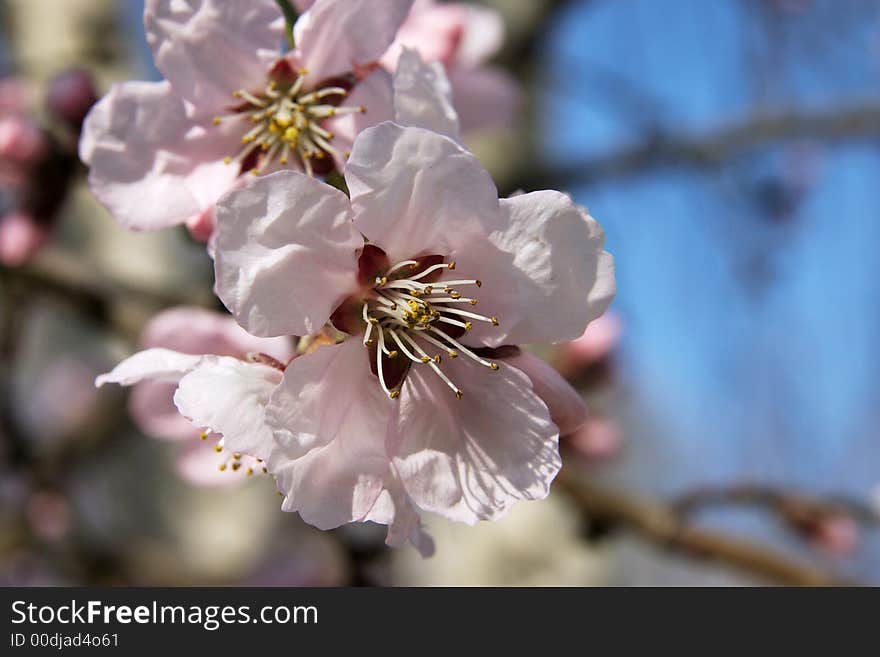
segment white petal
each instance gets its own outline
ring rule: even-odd
[[[168,83],[127,82],[115,85],[107,95],[93,107],[85,122],[79,157],[90,166],[89,185],[98,199],[124,227],[136,230],[155,230],[182,223],[211,204],[233,184],[236,174],[234,167],[224,165],[222,159],[238,148],[237,137],[227,133],[229,128],[199,125],[188,117],[184,101],[173,93]]]
[[[136,353],[118,364],[111,372],[98,376],[95,381],[95,385],[99,387],[107,383],[115,383],[126,386],[135,384],[143,380],[149,380],[169,382],[175,382],[197,365],[204,357],[200,355],[185,354],[161,348],[153,348]]]
[[[378,60],[392,42],[397,31],[410,9],[413,0],[320,0],[298,19],[294,27],[294,36],[297,56],[309,72],[309,78],[314,81],[347,73]]]
[[[361,133],[355,143],[345,174],[350,189],[355,221],[359,230],[388,253],[392,263],[424,253],[448,254],[456,248],[502,227],[496,188],[491,178],[473,155],[448,138],[420,128],[404,128],[393,123],[382,123]]]
[[[363,246],[363,240],[352,224],[348,198],[341,192],[317,180],[292,171],[283,171],[260,178],[245,188],[228,194],[218,203],[215,254],[216,293],[248,332],[258,336],[307,335],[319,330],[344,298],[356,289],[356,250]]]
[[[567,435],[577,430],[587,421],[588,409],[582,396],[551,366],[537,355],[523,351],[516,356],[504,359],[506,363],[526,373],[532,382],[534,392],[542,399],[549,409],[551,418],[557,426],[561,435]]]
[[[171,83],[178,94],[188,99],[203,114],[213,116],[232,104],[231,92],[241,89],[251,90],[265,86],[267,70],[281,55],[284,23],[282,14],[274,0],[248,0],[244,2],[230,2],[226,0],[145,0],[144,21],[147,40],[152,49],[156,66]]]
[[[404,126],[411,126],[424,128],[460,141],[458,116],[453,106],[451,85],[440,62],[424,63],[416,50],[404,48],[398,62],[394,77],[394,92],[395,122]]]
[[[494,250],[476,242],[453,254],[461,273],[474,271],[484,284],[479,295],[480,313],[499,318],[500,327],[487,329],[478,325],[468,337],[469,343],[490,345],[558,342],[580,337],[589,322],[603,313],[615,293],[613,258],[602,250],[605,235],[599,224],[565,194],[553,191],[540,191],[501,200],[501,207],[506,220],[504,228],[491,234]]]
[[[409,495],[421,509],[438,513],[450,519],[469,523],[501,517],[515,501],[544,498],[548,493],[551,482],[561,467],[558,449],[558,429],[551,420],[547,407],[533,391],[527,375],[502,363],[496,372],[460,358],[443,362],[442,369],[464,392],[463,399],[457,400],[447,386],[429,369],[413,367],[401,391],[395,465]]]
[[[298,456],[319,445],[325,445],[348,432],[363,433],[365,438],[382,443],[391,402],[384,394],[369,367],[368,351],[358,338],[350,338],[337,345],[323,347],[296,359],[286,368],[282,382],[272,396],[267,411],[267,418],[274,428],[276,440],[286,451],[288,456]]]
[[[174,397],[174,401],[180,412],[198,427],[208,429],[223,436],[225,448],[258,457],[266,456],[273,448],[272,432],[264,422],[265,407],[272,392],[281,380],[282,373],[273,367],[226,357],[206,357],[205,361],[181,379]]]

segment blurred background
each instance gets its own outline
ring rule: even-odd
[[[428,518],[438,554],[425,561],[412,549],[390,550],[383,545],[384,528],[363,524],[323,533],[282,512],[271,479],[217,472],[217,462],[191,444],[149,437],[129,417],[129,392],[113,387],[93,388],[93,379],[137,348],[144,327],[155,313],[181,304],[222,311],[211,293],[211,261],[185,228],[153,234],[125,232],[91,199],[74,148],[83,110],[115,80],[158,79],[141,27],[142,3],[135,0],[2,0],[0,7],[0,412],[0,585],[106,584],[161,585],[710,585],[880,583],[880,175],[880,4],[871,0],[539,0],[483,2],[505,22],[505,39],[488,65],[506,71],[521,89],[516,117],[499,125],[480,125],[466,135],[467,143],[494,174],[501,194],[551,187],[568,191],[602,223],[617,263],[618,295],[608,316],[594,323],[580,341],[540,352],[584,393],[593,414],[581,432],[563,438],[566,466],[549,500],[521,504],[504,520],[471,528]]]

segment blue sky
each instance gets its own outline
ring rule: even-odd
[[[880,481],[880,352],[880,257],[880,160],[877,143],[786,142],[744,154],[718,169],[697,172],[664,168],[623,180],[606,180],[571,190],[606,227],[609,248],[617,258],[619,294],[614,306],[627,321],[620,403],[631,443],[625,459],[610,475],[646,490],[672,492],[703,482],[758,480],[818,491],[843,491],[863,496]],[[857,102],[880,102],[880,22],[877,8],[861,2],[813,2],[811,12],[781,15],[772,31],[765,30],[745,2],[623,0],[575,4],[555,21],[546,52],[546,153],[563,163],[601,154],[640,140],[652,126],[675,134],[698,134],[763,108],[826,109]],[[769,211],[780,190],[797,190],[795,211],[784,216]],[[880,561],[865,554],[859,567],[880,575]]]

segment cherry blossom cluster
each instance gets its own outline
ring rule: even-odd
[[[183,224],[207,243],[215,268],[215,292],[231,315],[186,308],[169,310],[156,317],[144,333],[143,348],[96,382],[136,386],[131,401],[134,419],[149,434],[182,441],[181,470],[274,476],[286,510],[323,529],[366,520],[388,526],[388,545],[411,543],[428,555],[434,545],[421,526],[421,513],[429,512],[467,523],[499,518],[517,501],[544,498],[561,466],[558,436],[576,431],[588,419],[583,399],[556,371],[521,345],[575,340],[606,310],[615,292],[613,265],[600,225],[564,193],[542,190],[499,199],[493,179],[463,144],[469,130],[508,122],[518,96],[514,83],[484,62],[501,42],[500,22],[492,12],[461,5],[405,0],[320,0],[294,3],[300,14],[286,50],[284,16],[274,1],[146,0],[145,28],[162,81],[119,83],[91,110],[79,148],[95,194],[123,226],[142,231]]]

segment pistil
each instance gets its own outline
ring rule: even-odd
[[[460,343],[450,332],[465,334],[473,328],[473,321],[480,321],[498,327],[499,319],[458,308],[453,305],[464,303],[476,305],[477,299],[464,297],[453,286],[481,286],[481,282],[476,279],[422,282],[426,277],[440,270],[454,270],[455,262],[435,264],[409,277],[399,277],[400,270],[419,267],[417,260],[405,260],[387,269],[385,273],[374,280],[373,294],[363,304],[361,316],[366,326],[363,342],[366,347],[374,344],[374,334],[378,342],[376,350],[376,372],[382,389],[392,400],[400,396],[400,383],[392,390],[385,381],[383,362],[386,358],[396,358],[401,354],[415,365],[427,365],[453,392],[457,399],[463,398],[463,390],[441,370],[442,353],[454,359],[461,355],[496,372],[499,368],[498,364],[485,359]],[[431,356],[425,348],[439,348],[440,352]],[[444,331],[442,325],[453,327]]]
[[[213,121],[216,126],[227,120],[246,118],[248,122],[254,124],[241,138],[242,149],[223,160],[228,164],[235,163],[257,175],[262,174],[271,164],[287,165],[292,157],[296,157],[307,175],[314,175],[312,159],[318,160],[341,155],[332,144],[335,135],[321,124],[328,118],[346,113],[362,113],[366,111],[363,106],[339,106],[327,100],[344,99],[349,93],[344,87],[334,85],[310,90],[304,90],[306,69],[299,69],[293,82],[282,84],[274,80],[270,81],[262,92],[252,93],[246,90],[237,90],[231,94],[243,103],[227,115],[215,117]]]

